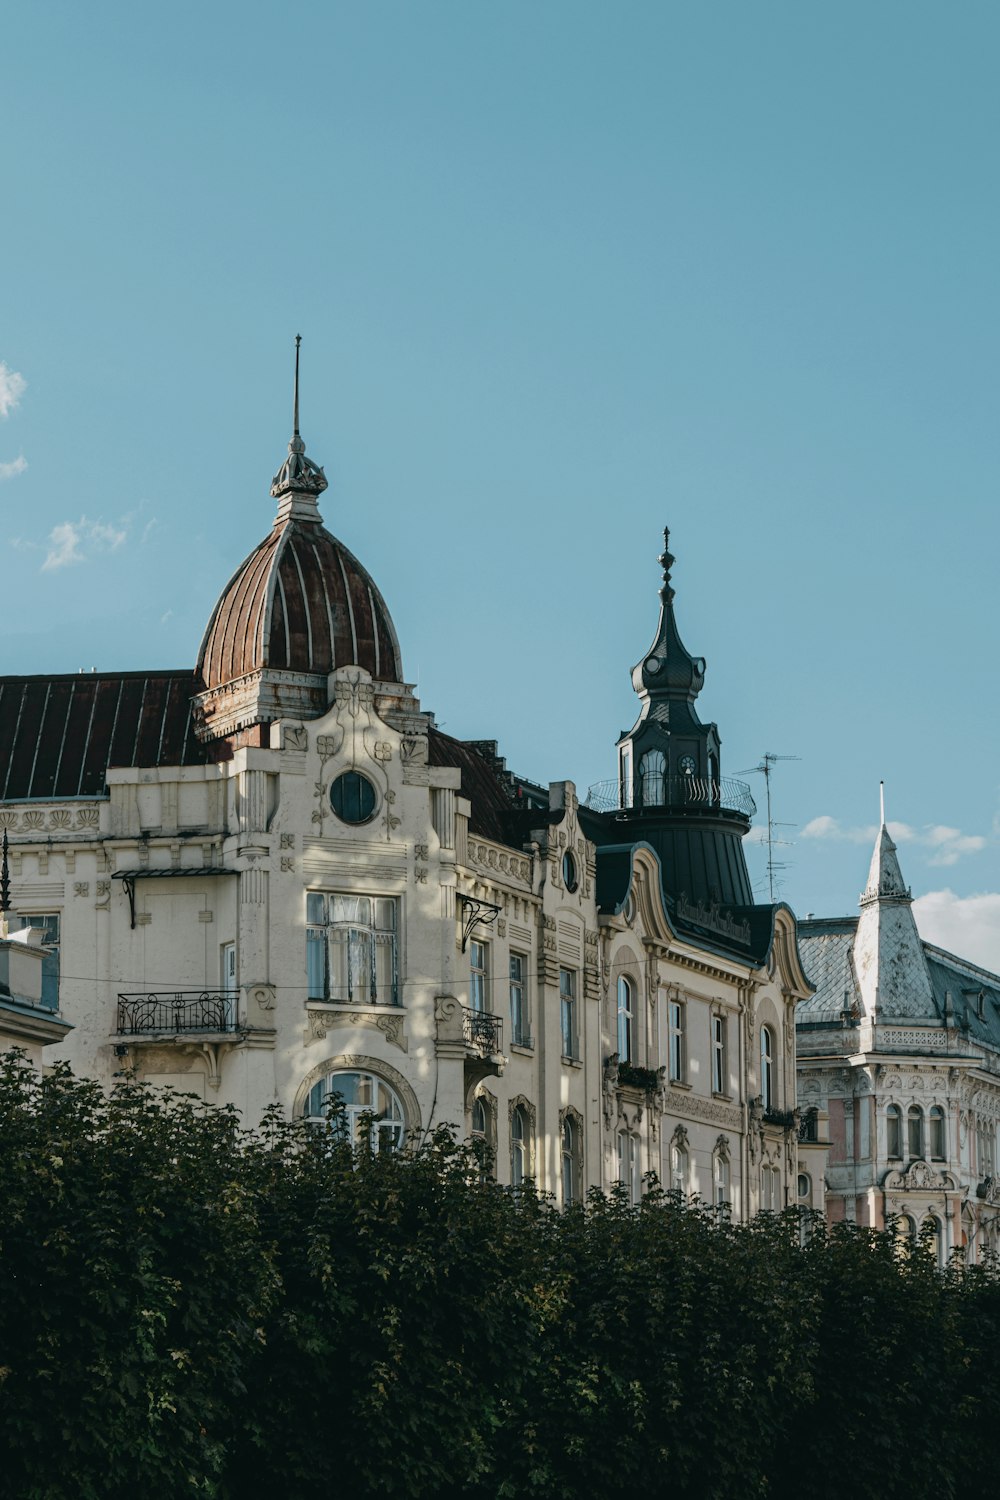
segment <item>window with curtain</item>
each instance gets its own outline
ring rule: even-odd
[[[632,984],[628,978],[620,976],[617,985],[617,1049],[620,1061],[634,1061],[634,1008]]]
[[[404,1139],[404,1115],[400,1101],[389,1085],[372,1073],[357,1071],[334,1071],[315,1084],[308,1094],[304,1114],[309,1121],[319,1123],[328,1122],[338,1135],[356,1145],[367,1144],[374,1151],[399,1148]]]
[[[761,1098],[764,1110],[769,1110],[775,1108],[774,1071],[774,1040],[771,1028],[765,1024],[760,1030],[760,1076]]]
[[[392,898],[311,892],[307,894],[307,972],[309,999],[349,1003],[395,1005],[399,1003],[397,960],[397,902]]]
[[[887,1155],[889,1159],[902,1159],[902,1112],[899,1106],[895,1104],[889,1104],[886,1109]]]

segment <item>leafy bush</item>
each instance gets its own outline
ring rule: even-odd
[[[515,1196],[481,1179],[476,1148],[459,1146],[444,1131],[414,1154],[355,1152],[332,1133],[270,1115],[259,1133],[244,1132],[234,1113],[126,1083],[109,1096],[61,1069],[41,1080],[11,1055],[0,1068],[0,1494],[23,1500],[123,1500],[126,1495],[301,1498],[330,1494],[568,1500],[588,1495],[840,1500],[846,1476],[857,1497],[950,1496],[986,1481],[1000,1462],[1000,1283],[990,1267],[939,1274],[925,1253],[901,1258],[893,1236],[815,1222],[804,1247],[796,1213],[736,1225],[653,1186],[636,1209],[617,1191],[561,1213],[528,1190]]]

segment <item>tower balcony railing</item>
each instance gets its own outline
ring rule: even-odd
[[[644,774],[630,784],[615,779],[599,782],[590,786],[584,805],[598,812],[632,811],[668,808],[715,811],[735,811],[749,818],[756,813],[756,805],[748,784],[731,778],[711,779],[691,775],[667,776],[659,774]]]
[[[175,1035],[196,1033],[213,1034],[235,1032],[237,1023],[235,995],[221,990],[191,990],[170,992],[118,993],[117,1034],[123,1036],[137,1036],[157,1033]]]

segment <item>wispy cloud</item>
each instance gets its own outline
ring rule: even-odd
[[[98,553],[117,550],[127,539],[127,528],[99,521],[91,521],[84,515],[78,522],[65,521],[57,524],[49,533],[46,556],[41,567],[41,571],[53,571],[68,566],[85,562]]]
[[[947,889],[927,893],[914,901],[913,908],[919,931],[924,939],[996,972],[1000,972],[1000,893],[983,893],[964,898]]]
[[[12,410],[16,408],[26,388],[26,381],[20,373],[10,370],[4,361],[0,361],[0,419],[6,419]]]
[[[889,821],[887,826],[894,843],[915,845],[929,851],[926,862],[932,866],[952,866],[963,856],[984,849],[987,841],[984,836],[963,834],[959,829],[944,825],[925,825],[919,829],[904,823]],[[873,844],[878,831],[877,825],[846,827],[829,815],[820,815],[806,824],[802,831],[802,838],[837,840],[869,845]]]
[[[0,481],[8,480],[17,476],[25,471],[28,466],[23,454],[11,461],[0,462]]]

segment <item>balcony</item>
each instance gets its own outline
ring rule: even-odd
[[[748,785],[735,779],[725,778],[714,780],[692,776],[667,776],[646,774],[633,785],[624,785],[617,779],[599,782],[590,786],[584,805],[598,812],[652,811],[657,809],[737,812],[750,819],[756,811],[756,805]]]
[[[762,1116],[764,1124],[786,1130],[794,1130],[798,1131],[800,1122],[797,1110],[780,1110],[776,1108],[765,1107]]]
[[[811,1107],[802,1113],[799,1123],[798,1132],[798,1140],[804,1144],[817,1144],[819,1140],[818,1119],[818,1112],[815,1107]]]
[[[237,1030],[236,995],[219,990],[188,990],[170,992],[118,993],[117,1035],[130,1037],[220,1035],[233,1033]]]
[[[502,1054],[502,1018],[487,1012],[482,1012],[463,1007],[463,1034],[466,1044],[484,1059]]]

